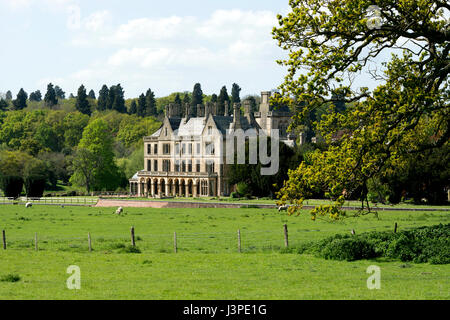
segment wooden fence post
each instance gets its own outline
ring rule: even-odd
[[[131,240],[132,246],[135,246],[135,233],[134,226],[132,226],[131,229]]]
[[[397,233],[398,225],[396,221],[394,228],[394,233]]]
[[[284,236],[285,242],[285,246],[287,249],[289,245],[288,238],[288,228],[286,223],[284,226]]]
[[[37,231],[35,234],[35,240],[34,238],[35,242],[35,251],[38,251],[38,240]]]
[[[89,252],[93,251],[92,250],[92,248],[91,235],[92,234],[88,233],[88,240]]]
[[[5,230],[2,231],[3,244],[3,248],[5,251],[7,247],[6,246],[6,235]]]
[[[178,233],[174,232],[174,252],[177,253],[177,234]]]
[[[239,228],[237,233],[238,235],[238,252],[241,253],[241,233]]]

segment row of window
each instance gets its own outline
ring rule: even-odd
[[[184,155],[186,154],[191,155],[193,154],[193,143],[175,143],[175,154],[180,154],[180,146],[181,148],[181,154]],[[157,155],[158,153],[158,144],[147,144],[147,154],[150,155],[152,154]],[[205,143],[205,149],[206,155],[215,155],[215,150],[214,143]],[[171,144],[163,144],[163,155],[167,155],[171,154]],[[201,144],[196,142],[196,154],[201,154]]]
[[[174,172],[201,172],[201,165],[199,160],[196,161],[195,167],[195,171],[193,171],[193,165],[191,160],[176,160],[174,164]],[[158,160],[147,160],[147,171],[151,171],[155,172],[159,171],[158,168]],[[171,172],[171,160],[163,160],[162,166],[162,172]],[[215,166],[214,162],[206,162],[206,173],[215,173]]]

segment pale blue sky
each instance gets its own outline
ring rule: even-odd
[[[14,96],[22,86],[28,93],[38,89],[45,93],[48,81],[61,86],[67,94],[74,93],[81,84],[97,93],[103,84],[111,85],[121,83],[127,97],[135,97],[150,88],[160,97],[175,91],[191,90],[196,82],[200,82],[205,94],[217,93],[224,84],[230,92],[233,81],[242,87],[241,96],[275,88],[282,82],[285,70],[274,62],[284,56],[283,52],[272,38],[271,29],[276,23],[276,14],[286,12],[289,8],[287,0],[229,0],[225,1],[209,0],[172,1],[66,0],[0,0],[0,35],[2,44],[0,48],[0,92],[12,91]]]

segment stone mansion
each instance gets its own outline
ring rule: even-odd
[[[233,104],[233,115],[229,115],[227,111],[220,112],[216,103],[210,103],[194,106],[184,105],[184,117],[181,106],[172,104],[165,107],[165,116],[162,126],[152,135],[144,138],[144,170],[137,172],[130,180],[130,195],[142,197],[171,197],[175,196],[194,197],[227,196],[232,191],[227,179],[228,166],[224,160],[225,156],[224,149],[227,130],[240,129],[246,130],[250,129],[263,130],[269,136],[272,129],[278,129],[280,140],[289,145],[295,145],[295,136],[286,132],[291,120],[292,113],[287,109],[281,110],[271,110],[269,103],[271,92],[261,92],[261,101],[258,112],[251,112],[251,106],[249,101],[244,101],[244,111],[242,115],[240,104]]]

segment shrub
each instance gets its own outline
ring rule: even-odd
[[[230,195],[231,198],[234,199],[240,198],[239,193],[236,192],[232,192]]]
[[[307,251],[327,259],[342,260],[351,261],[361,259],[368,259],[378,257],[385,257],[394,259],[398,259],[404,262],[411,261],[415,263],[419,263],[446,264],[450,263],[450,224],[444,225],[441,224],[436,226],[423,227],[407,231],[403,231],[398,233],[388,232],[376,232],[364,233],[356,236],[344,235],[336,235],[317,242],[311,245]]]
[[[12,283],[17,282],[21,280],[21,277],[19,275],[15,274],[7,274],[9,275],[5,275],[0,278],[0,282],[10,282]]]
[[[0,175],[0,189],[2,189],[5,196],[6,197],[10,197],[17,198],[21,193],[23,188],[23,184],[24,182],[22,177],[18,176],[14,176]]]
[[[244,182],[239,182],[236,187],[236,189],[240,196],[250,197],[251,196],[250,191],[250,189],[248,185]]]
[[[320,255],[327,259],[340,260],[353,261],[362,259],[366,259],[375,258],[377,255],[374,248],[373,244],[372,244],[365,240],[356,238],[344,238],[342,239],[335,239],[330,242],[321,250]]]

